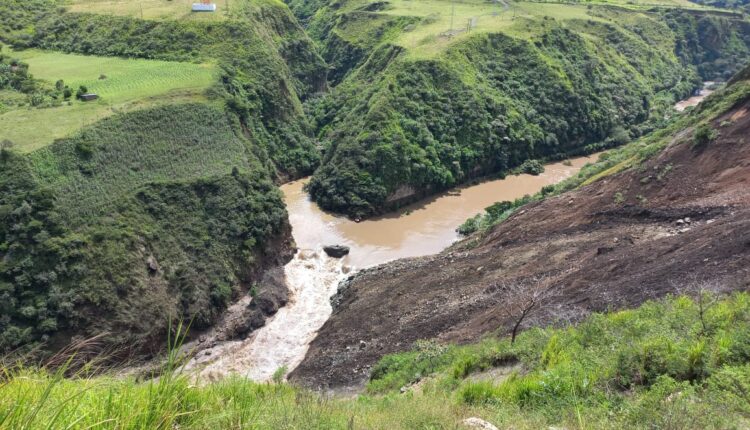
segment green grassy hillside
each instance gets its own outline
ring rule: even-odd
[[[528,429],[549,428],[643,429],[656,428],[704,429],[709,428],[745,428],[750,422],[750,349],[750,296],[739,294],[712,303],[703,314],[697,300],[683,297],[645,304],[640,309],[592,316],[578,325],[525,331],[512,346],[507,339],[489,339],[478,344],[458,347],[422,342],[415,351],[385,358],[376,368],[368,393],[349,399],[327,398],[282,384],[258,385],[240,377],[203,385],[191,384],[189,376],[173,370],[178,362],[173,358],[160,379],[140,383],[131,378],[87,377],[84,371],[71,380],[43,370],[4,368],[0,395],[0,428],[65,428],[69,427],[167,429],[175,428],[342,429],[461,429],[464,418],[480,417],[501,428]]]
[[[23,98],[23,105],[12,108],[0,117],[0,135],[16,143],[16,148],[23,152],[29,152],[49,144],[56,139],[70,136],[82,127],[119,111],[140,109],[159,104],[206,100],[206,90],[218,80],[218,68],[212,65],[106,57],[86,56],[35,50],[5,52],[7,56],[27,63],[34,78],[44,80],[51,85],[60,80],[75,92],[81,85],[100,96],[100,100],[93,102],[81,102],[73,99],[58,100],[50,106],[35,109],[29,106]],[[48,125],[39,128],[39,123]]]
[[[127,346],[129,353],[148,352],[162,344],[170,318],[193,319],[199,328],[209,325],[232,298],[249,289],[263,267],[282,260],[289,247],[289,231],[281,196],[254,152],[258,150],[242,136],[238,121],[221,110],[200,103],[159,107],[117,115],[85,128],[73,138],[61,140],[25,157],[4,149],[1,158],[0,231],[0,285],[3,297],[0,348],[5,352],[22,346],[23,351],[44,341],[51,350],[65,344],[72,335],[103,335],[102,341],[111,347]]]
[[[2,102],[0,178],[0,293],[3,297],[0,342],[1,351],[57,350],[76,336],[100,336],[102,344],[117,351],[112,358],[155,353],[164,345],[168,322],[173,318],[193,320],[198,328],[208,327],[232,299],[247,293],[267,266],[284,263],[290,256],[291,237],[281,196],[272,181],[311,173],[318,157],[300,99],[325,86],[325,67],[285,4],[272,1],[234,1],[232,13],[215,21],[184,19],[178,16],[145,19],[105,8],[99,14],[70,11],[83,3],[48,0],[14,1],[0,3],[0,41],[13,46],[12,59],[0,59]],[[67,90],[83,85],[102,98],[86,104],[65,96]]]
[[[0,38],[18,50],[34,48],[104,57],[120,57],[216,64],[215,84],[209,96],[222,102],[241,119],[248,138],[267,152],[273,167],[281,178],[296,177],[312,172],[317,163],[318,157],[307,121],[302,110],[300,99],[325,88],[325,66],[302,29],[298,25],[286,6],[279,2],[259,0],[233,2],[233,13],[215,22],[178,18],[151,20],[115,13],[100,14],[71,12],[67,8],[76,6],[51,0],[35,0],[21,3],[14,0],[0,4],[0,23],[6,30]],[[81,69],[75,80],[87,80],[88,70]]]
[[[310,16],[309,31],[323,43],[323,55],[335,68],[331,75],[342,82],[327,96],[310,102],[307,109],[315,120],[320,139],[326,144],[323,160],[310,185],[310,193],[322,207],[357,217],[368,216],[481,175],[503,173],[531,158],[549,158],[621,144],[662,124],[673,102],[698,87],[700,79],[727,79],[750,58],[750,28],[746,21],[696,11],[623,8],[598,4],[580,5],[537,3],[490,4],[479,2],[448,3],[351,1],[321,6]]]

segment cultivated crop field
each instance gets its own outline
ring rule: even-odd
[[[28,63],[30,72],[37,78],[54,83],[60,79],[75,91],[81,84],[100,96],[99,100],[87,103],[76,101],[57,107],[37,109],[25,108],[10,111],[0,115],[0,135],[13,141],[21,151],[28,152],[49,144],[55,139],[68,136],[82,127],[117,112],[131,110],[168,102],[201,100],[205,98],[205,91],[216,79],[217,67],[207,64],[195,64],[163,61],[87,56],[32,50],[12,52],[12,56]]]

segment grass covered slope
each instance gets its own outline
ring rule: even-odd
[[[35,48],[104,57],[120,57],[216,64],[218,70],[209,96],[225,105],[227,109],[240,117],[246,137],[268,154],[270,166],[274,168],[281,179],[309,174],[317,166],[318,156],[300,100],[309,95],[325,88],[325,66],[312,44],[284,4],[278,2],[261,0],[233,2],[233,13],[216,22],[185,20],[178,17],[161,20],[149,20],[131,16],[71,12],[62,8],[70,5],[50,0],[33,0],[29,5],[12,2],[0,5],[0,22],[10,30],[0,37],[16,49]]]
[[[500,428],[535,429],[550,427],[613,429],[679,428],[684,429],[745,428],[750,422],[747,393],[750,388],[750,298],[744,292],[714,302],[702,312],[698,300],[684,297],[648,303],[634,310],[594,315],[579,324],[526,331],[512,345],[505,339],[488,339],[476,345],[457,346],[423,343],[415,351],[387,357],[379,365],[367,393],[352,399],[326,399],[286,385],[258,385],[240,377],[200,386],[191,383],[188,376],[169,370],[157,380],[138,382],[130,378],[88,377],[84,374],[68,379],[44,371],[4,369],[0,395],[0,428],[64,428],[70,426],[106,428],[193,429],[211,428],[398,429],[469,429],[461,423],[467,417],[481,417]]]
[[[82,85],[101,98],[94,102],[80,102],[71,97],[66,100],[59,96],[48,106],[36,108],[27,104],[25,98],[21,106],[9,106],[8,111],[0,115],[0,136],[15,143],[15,147],[22,152],[29,152],[49,144],[55,140],[72,135],[83,126],[91,124],[116,112],[146,108],[150,106],[189,101],[206,101],[208,88],[215,84],[218,77],[218,69],[215,65],[106,57],[87,56],[35,50],[6,52],[7,56],[27,64],[34,78],[45,81],[51,86],[60,80],[74,92]]]
[[[323,160],[310,185],[311,196],[324,208],[357,217],[367,216],[482,175],[504,172],[530,158],[549,158],[624,143],[661,124],[673,101],[690,93],[702,79],[725,76],[721,64],[740,64],[749,58],[750,30],[744,20],[696,16],[684,11],[671,14],[597,6],[517,4],[495,16],[484,9],[491,6],[468,1],[461,8],[475,8],[478,25],[469,32],[455,24],[454,33],[445,27],[445,15],[420,4],[349,2],[319,9],[310,24],[311,32],[317,31],[324,44],[323,53],[343,78],[329,96],[309,103],[309,111],[326,146]],[[422,14],[404,15],[423,6]]]
[[[102,336],[101,341],[121,354],[151,353],[162,346],[170,319],[192,319],[197,329],[210,325],[233,297],[247,292],[266,266],[285,262],[289,255],[290,233],[281,196],[254,151],[259,150],[243,137],[236,117],[201,103],[159,107],[114,116],[83,129],[78,135],[24,156],[4,149],[1,162],[0,226],[0,288],[3,299],[0,344],[3,352],[42,345],[51,351],[65,345],[73,335]]]

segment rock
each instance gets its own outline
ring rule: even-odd
[[[341,245],[330,245],[323,248],[327,255],[333,258],[341,258],[348,254],[350,250],[349,247]]]
[[[306,249],[299,251],[298,256],[299,260],[308,260],[313,259],[317,257],[317,253],[313,250],[307,249]]]
[[[678,219],[676,222],[677,226],[682,225],[686,222],[682,219]]]
[[[462,422],[465,426],[477,429],[486,430],[500,430],[496,426],[482,419],[476,417],[472,417],[463,420]]]
[[[684,222],[688,224],[692,223],[691,222],[691,218],[687,217],[685,219],[684,217]]]
[[[360,340],[359,344],[359,348],[362,349],[366,347],[366,342],[364,340]]]
[[[149,256],[146,261],[148,268],[151,273],[155,273],[159,271],[159,266],[156,260],[153,256]]]
[[[602,255],[613,251],[615,249],[611,247],[600,247],[598,248],[597,249],[597,255]]]

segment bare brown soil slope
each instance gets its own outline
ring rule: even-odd
[[[695,278],[719,281],[729,289],[745,289],[750,285],[750,99],[712,122],[720,137],[702,149],[693,148],[691,129],[678,134],[662,153],[639,166],[571,192],[527,206],[483,236],[471,238],[436,256],[394,262],[359,273],[340,294],[340,303],[312,345],[303,363],[292,373],[292,379],[312,387],[334,387],[357,386],[365,381],[372,365],[385,354],[411,348],[417,339],[432,338],[453,342],[470,342],[498,329],[508,332],[510,324],[497,305],[507,299],[499,285],[515,282],[531,285],[540,277],[554,285],[555,295],[527,324],[549,323],[559,319],[576,319],[592,311],[635,306],[647,300],[665,295]]]

